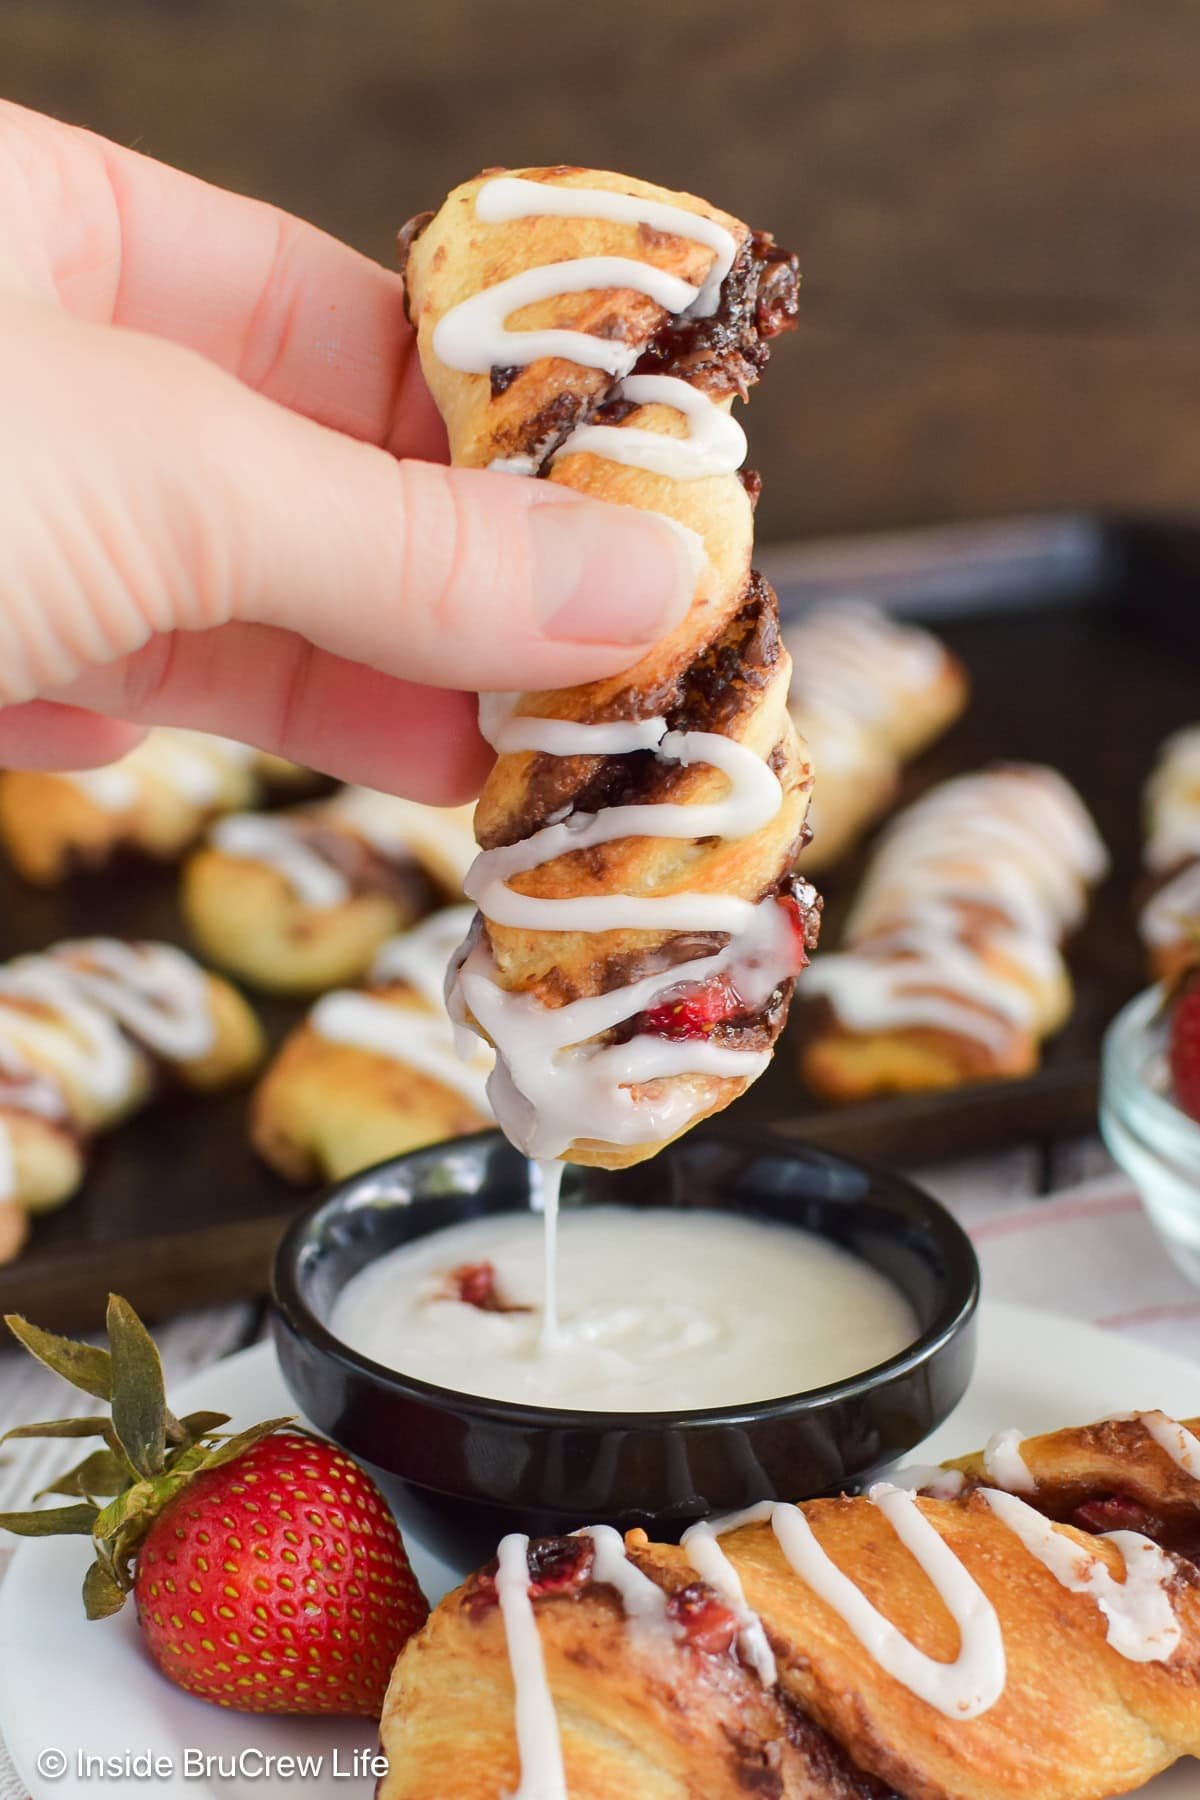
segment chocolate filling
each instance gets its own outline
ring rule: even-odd
[[[407,855],[398,858],[387,855],[353,832],[338,830],[313,821],[297,819],[293,826],[297,838],[342,875],[355,895],[370,894],[388,898],[407,916],[418,918],[437,907],[443,901],[437,885],[415,860]]]
[[[750,710],[775,673],[781,648],[774,594],[762,576],[751,572],[743,606],[716,640],[699,653],[695,661],[656,687],[626,689],[590,714],[587,723],[604,723],[633,718],[664,717],[670,730],[724,732]],[[480,835],[483,849],[524,841],[565,806],[587,814],[611,805],[664,802],[689,779],[686,770],[661,762],[651,750],[607,757],[533,755],[528,766],[520,808]]]

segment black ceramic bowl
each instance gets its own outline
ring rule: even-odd
[[[807,1228],[850,1250],[889,1277],[909,1297],[921,1330],[911,1348],[862,1374],[795,1396],[674,1415],[597,1413],[536,1407],[462,1394],[392,1372],[339,1342],[326,1325],[340,1290],[365,1265],[399,1245],[461,1220],[529,1206],[530,1165],[494,1131],[429,1147],[349,1178],[291,1226],[278,1249],[274,1271],[275,1335],[284,1377],[300,1408],[320,1430],[401,1484],[388,1483],[401,1513],[451,1560],[465,1567],[490,1554],[503,1532],[554,1533],[599,1520],[671,1536],[697,1518],[770,1498],[802,1499],[854,1483],[907,1452],[945,1419],[962,1395],[972,1371],[978,1270],[969,1240],[946,1210],[910,1182],[764,1132],[704,1125],[638,1167],[618,1173],[570,1167],[563,1185],[563,1209],[599,1202],[743,1213]],[[653,1285],[654,1269],[630,1268],[630,1282]]]

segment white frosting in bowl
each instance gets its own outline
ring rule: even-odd
[[[459,1224],[402,1246],[355,1276],[338,1299],[330,1327],[341,1341],[385,1367],[440,1386],[499,1400],[591,1411],[684,1411],[754,1402],[813,1389],[868,1369],[906,1348],[919,1334],[908,1300],[873,1267],[810,1232],[727,1213],[592,1206],[562,1214],[558,1252],[558,1329],[551,1345],[543,1342],[543,1249],[541,1220],[532,1213],[503,1214]],[[500,1302],[518,1311],[485,1310],[449,1295],[451,1270],[490,1262]]]

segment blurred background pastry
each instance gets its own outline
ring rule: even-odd
[[[879,607],[859,599],[819,605],[783,633],[794,664],[789,706],[799,731],[808,743],[816,776],[810,818],[813,836],[801,857],[807,874],[836,863],[895,797],[901,765],[924,750],[952,724],[968,702],[966,670],[933,633],[917,626],[895,621]]]
[[[127,756],[107,766],[76,772],[21,770],[0,771],[0,842],[19,872],[29,881],[51,885],[79,872],[103,869],[121,852],[131,852],[168,862],[184,853],[216,815],[259,803],[269,789],[302,789],[318,779],[296,765],[228,739],[199,732],[165,727],[154,729]]]
[[[327,992],[288,1038],[255,1092],[251,1135],[260,1154],[285,1177],[298,1182],[340,1178],[386,1157],[492,1123],[485,1087],[493,1062],[492,1052],[473,1039],[470,1060],[460,1060],[443,996],[447,965],[470,925],[474,910],[466,905],[439,911],[414,930],[393,939],[379,951],[365,989]]]
[[[1139,915],[1139,930],[1154,978],[1170,979],[1186,964],[1200,960],[1200,724],[1174,733],[1162,746],[1156,768],[1147,784],[1144,805],[1146,838],[1144,854],[1146,893]]]
[[[77,1189],[85,1171],[88,1140],[98,1131],[110,1128],[173,1082],[199,1091],[221,1087],[247,1077],[261,1060],[264,1045],[256,1018],[239,994],[171,945],[98,938],[61,943],[42,954],[19,957],[0,968],[0,1261],[17,1252],[25,1235],[25,1216],[59,1205]]]
[[[1041,1040],[1061,1026],[1071,1007],[1071,985],[1059,946],[1084,916],[1089,889],[1107,870],[1106,852],[1079,795],[1049,767],[1006,764],[941,784],[895,818],[882,836],[846,924],[842,951],[816,955],[801,998],[800,1066],[806,1083],[821,1095],[840,1100],[1024,1075],[1036,1067]]]
[[[437,809],[362,788],[347,787],[325,801],[268,814],[234,814],[219,821],[185,865],[180,899],[189,931],[205,956],[258,988],[305,995],[363,978],[383,943],[437,908],[461,897],[463,879],[475,853],[470,807]]]

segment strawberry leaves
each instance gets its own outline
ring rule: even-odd
[[[106,1322],[111,1354],[112,1392],[112,1424],[121,1447],[132,1468],[146,1480],[162,1473],[166,1445],[167,1413],[164,1377],[158,1351],[144,1325],[127,1301],[113,1294],[109,1299]]]
[[[232,1462],[291,1420],[277,1418],[232,1435],[223,1432],[230,1415],[204,1410],[176,1418],[167,1407],[162,1365],[156,1346],[134,1309],[120,1296],[112,1295],[106,1312],[108,1350],[57,1336],[11,1314],[5,1321],[15,1337],[34,1357],[83,1392],[111,1403],[111,1418],[100,1415],[56,1419],[15,1427],[0,1440],[102,1438],[104,1443],[40,1493],[77,1497],[77,1504],[0,1515],[0,1527],[22,1536],[82,1535],[91,1537],[97,1558],[85,1577],[83,1595],[88,1619],[107,1617],[119,1609],[134,1583],[138,1550],[163,1509],[199,1472]]]
[[[33,1325],[18,1315],[5,1315],[5,1323],[16,1338],[37,1360],[79,1389],[103,1401],[110,1401],[112,1396],[112,1359],[106,1350],[64,1338]]]

